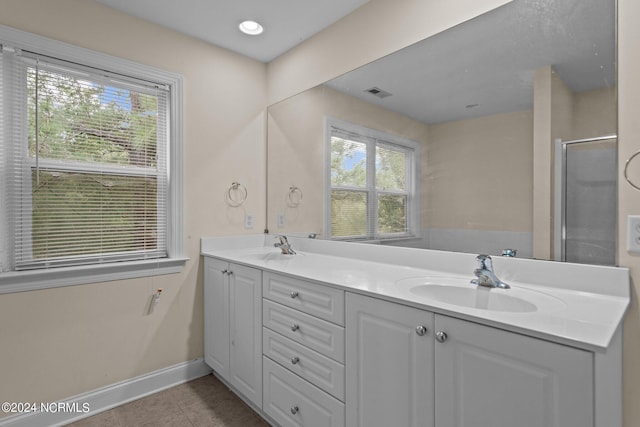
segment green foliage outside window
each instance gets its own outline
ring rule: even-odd
[[[332,237],[372,237],[367,218],[370,214],[368,200],[371,187],[367,182],[367,158],[368,148],[366,143],[339,138],[334,136],[331,140],[331,229]],[[406,233],[408,229],[408,199],[407,176],[408,159],[406,150],[374,144],[375,160],[375,170],[373,174],[377,196],[377,226],[376,235]]]
[[[28,151],[36,166],[32,168],[32,182],[31,243],[34,259],[123,252],[153,249],[157,246],[157,178],[154,174],[158,159],[157,152],[158,102],[156,96],[97,83],[63,73],[29,68],[27,74],[28,106]],[[126,168],[151,168],[148,176],[132,174]],[[122,172],[101,173],[101,165],[121,167]]]

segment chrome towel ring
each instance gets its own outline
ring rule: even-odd
[[[298,207],[300,204],[303,197],[303,193],[301,189],[298,187],[294,185],[293,185],[289,188],[289,192],[287,197],[288,199],[287,203],[289,207]]]
[[[245,186],[239,183],[234,181],[229,188],[226,194],[226,200],[228,205],[232,207],[239,207],[244,203],[248,196],[248,192]]]
[[[640,185],[639,185],[635,183],[629,178],[628,173],[628,168],[632,160],[639,155],[640,155],[640,151],[637,151],[626,160],[624,171],[624,176],[626,180],[631,186],[637,190],[640,190]]]

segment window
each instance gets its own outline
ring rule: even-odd
[[[178,271],[186,259],[182,256],[181,203],[179,192],[181,177],[181,128],[180,77],[144,66],[0,26],[0,194],[4,203],[0,207],[0,292],[50,287],[42,282],[42,272],[46,272],[48,281],[72,284]]]
[[[328,228],[332,239],[354,240],[358,239],[371,240],[413,237],[417,235],[418,207],[416,186],[417,166],[416,162],[418,145],[414,142],[348,123],[330,119],[327,126],[327,141],[330,166],[327,205]]]

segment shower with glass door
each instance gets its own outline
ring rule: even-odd
[[[562,261],[602,265],[615,265],[617,208],[617,135],[609,135],[600,137],[568,141],[556,140],[555,199],[555,258]]]

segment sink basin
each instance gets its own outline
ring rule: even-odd
[[[520,298],[508,295],[505,290],[484,288],[464,288],[430,284],[411,287],[410,292],[419,297],[423,297],[432,299],[449,304],[493,311],[514,312],[532,312],[537,310],[537,306],[531,302]]]
[[[294,255],[288,254],[283,254],[278,251],[271,251],[269,252],[251,253],[243,255],[243,257],[249,259],[253,261],[260,261],[265,262],[276,261],[281,262],[288,261],[295,257],[302,256],[298,253]]]
[[[515,286],[508,289],[491,288],[476,286],[469,283],[469,279],[442,277],[434,277],[432,278],[411,278],[398,281],[397,285],[403,286],[414,296],[424,300],[435,301],[457,306],[490,311],[521,313],[533,312],[541,310],[556,310],[565,307],[564,302],[556,297],[540,292]]]

